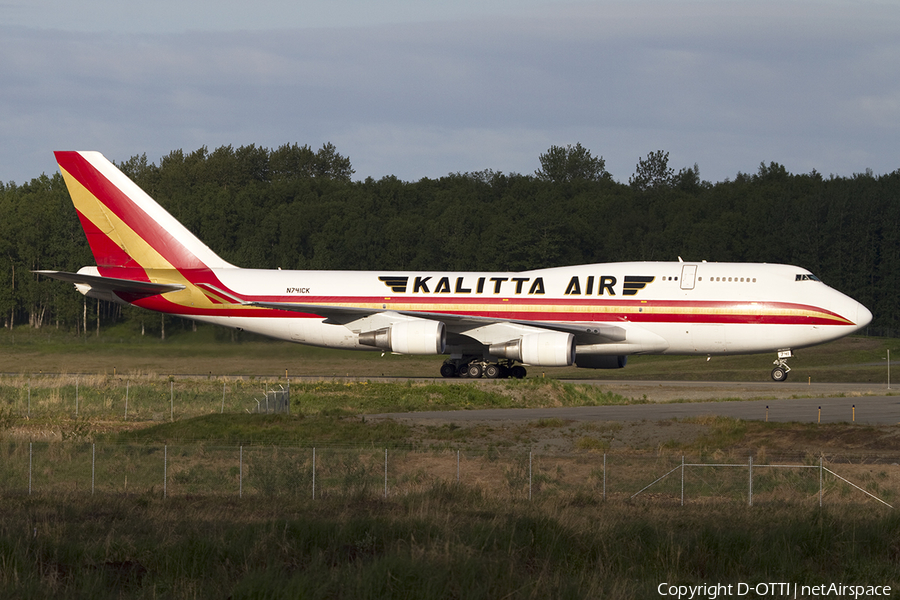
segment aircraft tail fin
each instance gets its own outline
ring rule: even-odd
[[[56,151],[55,155],[98,267],[116,267],[150,269],[192,269],[225,268],[234,266],[220,258],[99,152]]]

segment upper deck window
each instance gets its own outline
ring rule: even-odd
[[[797,274],[794,281],[805,281],[809,280],[814,281],[821,281],[819,278],[812,274]]]

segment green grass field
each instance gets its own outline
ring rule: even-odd
[[[87,497],[80,495],[3,497],[4,516],[0,521],[0,594],[10,598],[364,598],[598,598],[625,599],[658,597],[659,583],[690,585],[785,582],[812,585],[835,583],[900,586],[897,541],[900,537],[900,518],[896,512],[847,508],[820,509],[782,503],[751,507],[714,505],[687,507],[603,503],[588,495],[534,502],[487,499],[475,488],[442,484],[395,500],[349,497],[320,500],[281,498],[267,502],[217,498]]]

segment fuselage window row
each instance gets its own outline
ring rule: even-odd
[[[742,277],[741,278],[735,277],[710,277],[709,280],[711,282],[731,282],[754,283],[758,282],[756,278]],[[702,277],[698,277],[698,281],[703,281]]]

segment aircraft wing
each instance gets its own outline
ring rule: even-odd
[[[578,345],[587,345],[624,342],[626,338],[626,330],[620,326],[554,322],[532,321],[442,313],[380,309],[350,306],[341,306],[289,303],[249,302],[247,305],[319,315],[329,323],[348,325],[362,321],[384,322],[379,327],[401,317],[426,319],[443,322],[449,331],[470,336],[485,344],[492,343],[492,335],[481,335],[482,332],[500,329],[536,329],[565,332],[573,334]]]
[[[185,289],[185,285],[175,284],[165,284],[130,280],[78,273],[44,270],[35,270],[34,273],[75,284],[77,286],[88,286],[91,290],[101,292],[120,292],[142,296],[148,296]]]

